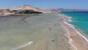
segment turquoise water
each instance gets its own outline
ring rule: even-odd
[[[72,24],[77,28],[81,30],[83,30],[81,31],[87,35],[88,35],[88,12],[66,12],[68,13],[63,13],[66,15],[72,17],[71,20],[73,21],[69,22]]]

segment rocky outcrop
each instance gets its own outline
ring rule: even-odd
[[[13,12],[9,9],[0,9],[0,16],[5,16],[13,14],[15,14],[15,12]]]
[[[27,10],[29,10],[35,12],[40,12],[45,13],[49,13],[50,11],[43,9],[38,8],[30,6],[31,5],[27,5],[23,6],[20,6],[14,9],[17,10],[24,10],[22,11]]]
[[[13,9],[0,9],[0,16],[12,15],[21,14],[19,15],[24,14],[37,14],[46,13],[50,13],[51,11],[39,8],[30,6],[31,5],[27,5],[23,6],[20,6]]]

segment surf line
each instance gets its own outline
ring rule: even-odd
[[[73,25],[66,22],[63,22],[68,25],[76,31],[78,35],[82,37],[87,43],[88,41],[88,39],[83,35],[76,29],[75,28]]]
[[[17,47],[12,50],[17,50],[25,47],[32,44],[34,42],[32,41],[29,42],[23,45]]]
[[[76,46],[72,43],[73,41],[69,36],[70,34],[68,29],[66,27],[65,29],[67,32],[68,36],[67,36],[69,40],[69,44],[71,45],[74,50],[78,50]],[[64,25],[65,24],[69,26],[67,22],[64,21]]]

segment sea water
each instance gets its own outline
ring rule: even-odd
[[[71,21],[69,23],[73,24],[75,27],[76,28],[77,28],[83,32],[81,33],[85,33],[83,34],[88,35],[88,12],[65,12],[64,14],[70,17],[71,17]]]

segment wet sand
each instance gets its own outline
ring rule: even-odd
[[[73,50],[88,50],[88,39],[84,36],[72,25],[65,21],[68,19],[66,19],[67,17],[65,15],[63,23],[64,27],[67,32],[67,35],[65,36],[67,36],[69,40],[69,44],[71,45]]]

